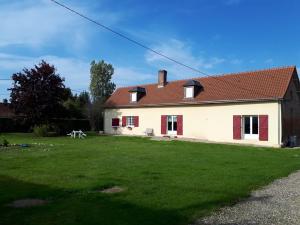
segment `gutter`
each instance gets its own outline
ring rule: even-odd
[[[267,98],[265,99],[247,99],[227,100],[219,100],[211,101],[191,102],[185,102],[171,103],[151,104],[138,105],[138,104],[125,105],[111,106],[104,106],[105,109],[110,109],[129,108],[134,108],[153,107],[159,107],[178,106],[202,105],[215,104],[221,104],[240,103],[244,103],[261,102],[276,101],[280,101],[284,99],[282,98]]]

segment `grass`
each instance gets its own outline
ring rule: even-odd
[[[0,224],[11,225],[19,224],[26,225],[62,225],[90,224],[111,225],[177,225],[186,224],[226,204],[230,204],[248,196],[251,191],[269,183],[275,179],[285,176],[300,168],[300,153],[296,150],[246,147],[229,145],[197,143],[175,141],[171,142],[162,142],[152,141],[145,138],[131,137],[96,136],[90,135],[86,140],[75,140],[65,137],[35,138],[28,134],[4,134],[10,143],[38,143],[29,148],[12,147],[7,149],[0,149]],[[47,205],[37,207],[17,209],[6,206],[14,200],[25,198],[40,198],[50,201]],[[125,188],[124,192],[113,194],[101,193],[95,190],[115,185]]]

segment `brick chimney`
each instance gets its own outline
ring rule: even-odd
[[[165,70],[159,70],[158,73],[158,88],[164,87],[167,83],[167,71]]]

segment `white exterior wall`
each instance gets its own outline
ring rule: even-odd
[[[190,106],[162,107],[154,107],[114,109],[106,109],[105,111],[104,132],[110,134],[141,135],[145,135],[144,132],[147,128],[154,128],[154,136],[161,136],[161,115],[183,115],[183,135],[179,135],[178,137],[193,138],[219,142],[240,143],[279,147],[281,140],[281,127],[280,108],[278,102],[270,102],[266,103],[247,103],[225,104],[217,104]],[[250,140],[233,140],[233,115],[268,115],[269,123],[269,127],[268,141]],[[122,120],[122,116],[139,116],[139,127],[135,127],[131,130],[126,127],[121,127]],[[111,125],[112,118],[116,118],[120,118],[120,127],[114,130]]]

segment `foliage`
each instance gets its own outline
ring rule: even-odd
[[[89,117],[91,128],[94,132],[95,131],[103,130],[103,121],[104,115],[103,103],[98,100],[96,100],[90,105],[89,110]]]
[[[31,124],[25,119],[21,117],[18,117],[14,118],[0,118],[0,132],[27,132],[30,130]]]
[[[4,105],[8,105],[8,100],[7,99],[3,99],[3,103]]]
[[[90,98],[88,93],[86,92],[82,92],[78,95],[72,95],[71,93],[67,100],[63,104],[66,110],[66,117],[69,118],[74,118],[81,119],[88,118],[88,109],[90,104]]]
[[[24,115],[33,125],[45,123],[51,118],[57,117],[61,117],[64,111],[62,103],[67,97],[67,92],[63,83],[65,80],[58,75],[54,66],[49,64],[42,60],[41,63],[37,65],[30,69],[25,68],[22,72],[16,73],[12,75],[13,82],[13,86],[10,90],[11,90],[11,104],[16,114]]]
[[[90,224],[113,225],[174,225],[191,224],[199,217],[210,213],[218,208],[227,204],[232,204],[240,199],[248,196],[251,191],[269,183],[275,179],[285,176],[294,171],[300,169],[300,163],[298,150],[291,150],[215,144],[182,142],[177,141],[167,142],[159,142],[137,137],[95,136],[89,134],[85,140],[71,139],[67,137],[36,138],[28,134],[4,134],[12,143],[42,143],[21,154],[19,150],[5,151],[0,151],[0,170],[2,174],[0,178],[0,216],[2,225],[23,224],[37,225],[44,224],[46,220],[50,224],[81,225]],[[6,206],[11,201],[30,197],[51,200],[49,204],[39,207],[13,209]],[[108,195],[99,193],[99,189],[114,185],[125,188],[124,192]]]
[[[55,119],[51,120],[51,125],[50,130],[56,134],[57,135],[61,135],[65,136],[66,134],[71,132],[73,130],[78,130],[87,131],[91,130],[89,120],[85,119]]]
[[[44,124],[45,125],[38,125],[34,126],[33,130],[33,134],[37,137],[45,137],[49,136],[50,128],[48,125]]]
[[[90,91],[93,102],[98,101],[102,102],[102,103],[112,94],[115,89],[116,85],[111,81],[114,70],[113,66],[110,64],[105,63],[102,59],[101,61],[97,62],[93,61],[91,63],[90,74],[91,78],[90,87]]]
[[[89,108],[89,117],[92,130],[99,130],[103,129],[103,105],[107,98],[112,94],[116,87],[116,86],[112,81],[112,77],[114,73],[114,69],[112,65],[108,64],[102,60],[98,62],[93,61],[91,62],[90,75],[91,73],[90,91],[92,99],[93,100]]]
[[[3,143],[2,143],[4,147],[8,147],[9,143],[7,139],[4,138],[3,141]]]

